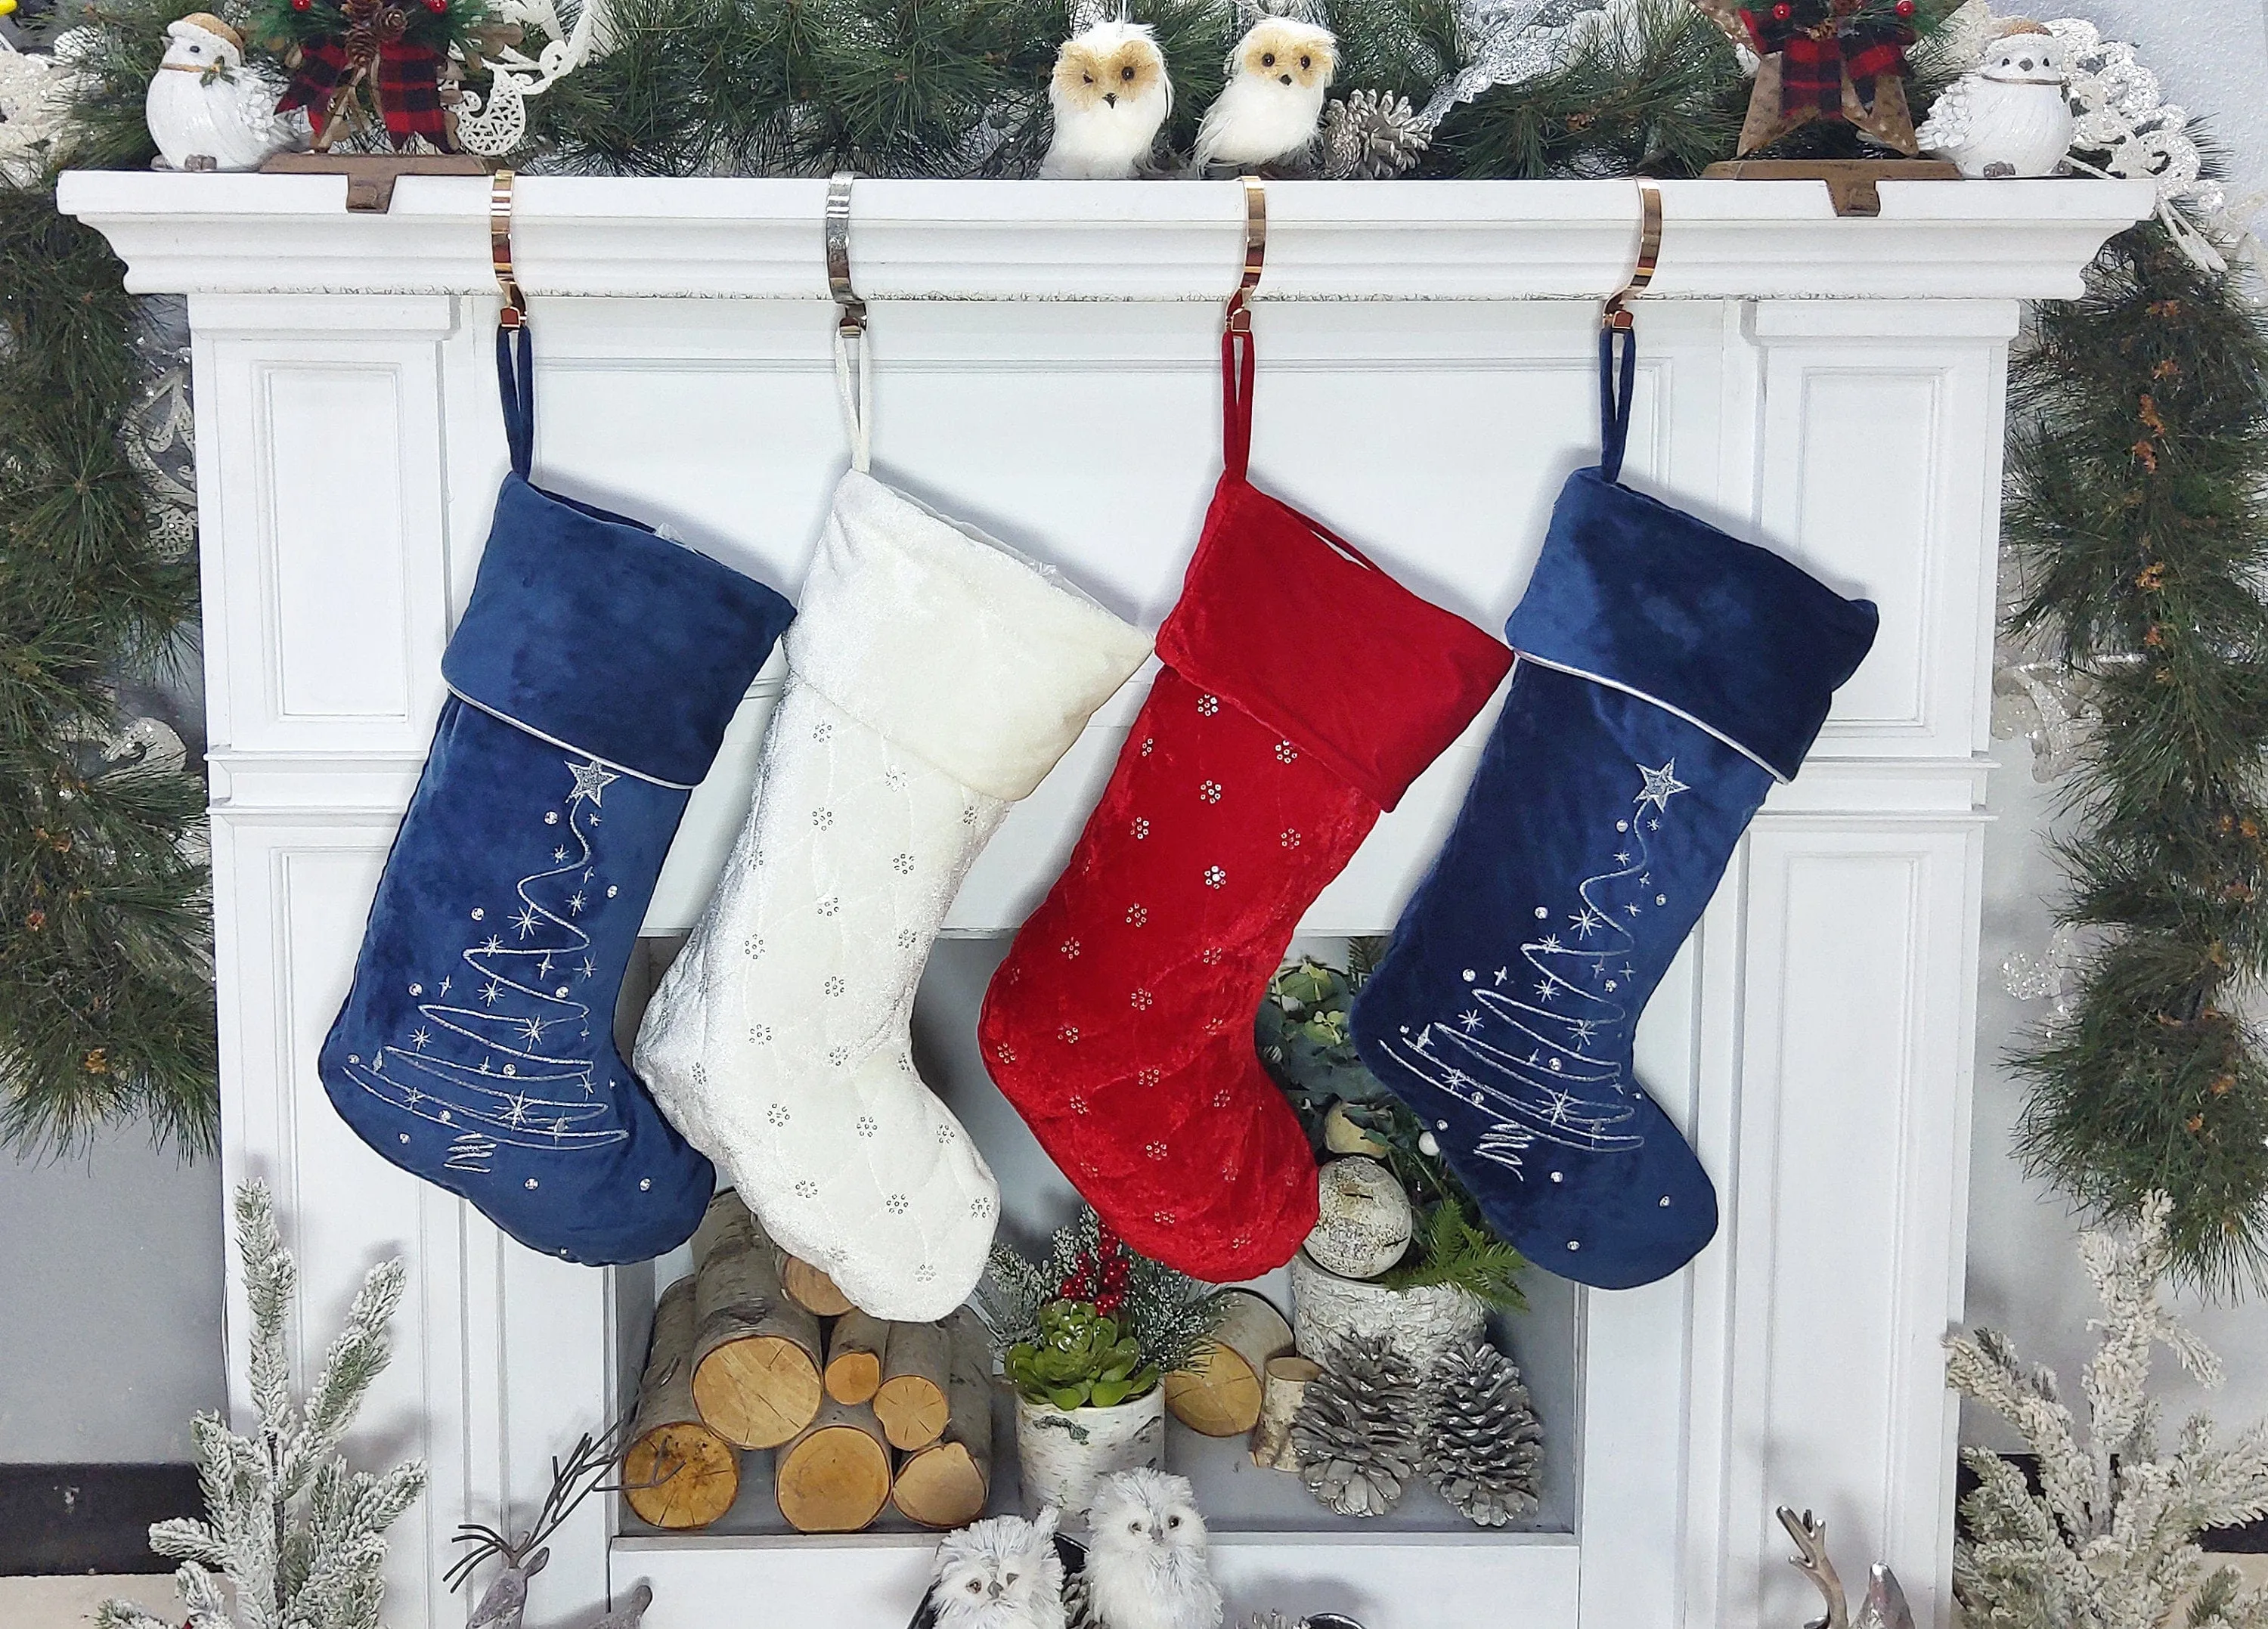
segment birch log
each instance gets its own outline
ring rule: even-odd
[[[1322,1375],[1322,1367],[1305,1358],[1288,1354],[1270,1358],[1266,1364],[1261,1415],[1253,1434],[1251,1455],[1256,1467],[1292,1472],[1298,1469],[1298,1460],[1290,1442],[1291,1426],[1310,1383]]]
[[[900,1450],[917,1450],[937,1441],[946,1427],[950,1413],[951,1339],[942,1324],[895,1323],[890,1326],[888,1346],[881,1365],[881,1378],[873,1400],[875,1412],[890,1444]]]
[[[640,1381],[637,1405],[623,1463],[624,1492],[630,1504],[639,1518],[657,1527],[678,1529],[704,1526],[729,1510],[738,1493],[738,1461],[732,1444],[701,1419],[691,1386],[696,1323],[695,1283],[689,1277],[670,1286],[656,1306],[648,1358]]]
[[[782,1515],[795,1529],[804,1532],[853,1532],[873,1524],[892,1491],[891,1456],[870,1404],[844,1404],[831,1400],[822,1404],[816,1417],[776,1457],[776,1493]]]
[[[853,1404],[873,1401],[882,1379],[885,1351],[893,1339],[893,1326],[855,1308],[837,1317],[828,1336],[824,1385],[828,1397],[839,1403]]]
[[[1229,1437],[1250,1432],[1261,1414],[1263,1370],[1269,1359],[1293,1348],[1292,1329],[1270,1301],[1251,1291],[1230,1290],[1226,1316],[1188,1368],[1167,1375],[1164,1382],[1167,1405],[1184,1426],[1209,1436]]]
[[[943,1326],[950,1354],[948,1420],[939,1441],[907,1455],[899,1470],[892,1496],[899,1510],[911,1520],[934,1529],[955,1529],[978,1518],[988,1505],[993,1465],[992,1389],[990,1345],[980,1323],[964,1309]]]
[[[855,1310],[854,1304],[842,1294],[827,1273],[811,1264],[792,1255],[781,1255],[778,1275],[788,1298],[816,1317],[836,1317]]]
[[[695,1240],[697,1323],[692,1388],[703,1419],[740,1448],[770,1448],[788,1441],[812,1420],[821,1400],[820,1329],[816,1319],[783,1295],[775,1268],[775,1252],[737,1195],[727,1192],[712,1202]]]

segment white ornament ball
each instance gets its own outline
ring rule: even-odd
[[[1375,1159],[1355,1155],[1329,1162],[1319,1171],[1319,1220],[1305,1245],[1317,1264],[1346,1279],[1366,1279],[1382,1274],[1398,1263],[1410,1243],[1415,1221],[1408,1197],[1389,1169]]]

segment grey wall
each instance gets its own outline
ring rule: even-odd
[[[70,1159],[0,1163],[0,1463],[184,1462],[192,1457],[188,1425],[193,1412],[221,1407],[224,1393],[222,1331],[223,1210],[218,1163],[209,1160],[189,1168],[153,1149],[139,1128],[129,1128]]]

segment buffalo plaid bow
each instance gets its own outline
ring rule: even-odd
[[[438,79],[443,55],[435,48],[401,39],[387,41],[373,39],[358,62],[355,42],[326,41],[302,47],[302,58],[284,96],[276,103],[279,113],[307,107],[313,120],[323,120],[339,85],[357,66],[370,66],[379,110],[394,146],[405,146],[412,136],[423,136],[438,146],[446,146],[446,131]]]
[[[1917,39],[1910,4],[1883,8],[1844,0],[1784,0],[1765,9],[1742,9],[1740,15],[1759,55],[1782,56],[1782,107],[1789,113],[1808,107],[1826,116],[1840,116],[1843,85],[1846,74],[1868,110],[1873,107],[1874,81],[1880,75],[1906,72],[1905,51]]]

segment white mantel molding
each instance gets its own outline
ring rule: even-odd
[[[1696,181],[1663,182],[1665,234],[1655,296],[1691,299],[2058,299],[2080,293],[2080,270],[2101,242],[2151,208],[2146,181],[1882,182],[1879,218],[1837,218],[1822,182]],[[1231,183],[869,181],[858,183],[853,203],[853,277],[868,299],[1219,300],[1233,288],[1241,259],[1241,198]],[[486,185],[477,178],[404,177],[388,214],[348,214],[343,177],[73,172],[61,181],[61,208],[103,231],[129,265],[128,287],[136,292],[466,294],[489,291]],[[1638,236],[1638,196],[1627,181],[1276,182],[1269,188],[1270,237],[1262,298],[1300,300],[1599,299],[1625,280]],[[825,182],[799,180],[534,178],[519,182],[515,241],[522,284],[531,294],[825,299],[821,232]]]

